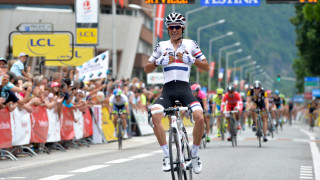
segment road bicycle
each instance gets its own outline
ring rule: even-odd
[[[170,121],[169,138],[169,150],[171,174],[173,180],[177,179],[181,180],[182,179],[192,179],[192,163],[191,150],[188,139],[187,132],[184,126],[183,121],[180,117],[180,111],[188,111],[190,118],[191,122],[194,123],[192,116],[192,111],[190,105],[187,107],[181,107],[180,101],[175,101],[176,107],[170,107],[166,109],[160,110],[153,110],[155,111],[148,110],[148,122],[151,127],[153,126],[151,119],[153,114],[162,113],[166,113],[168,116]]]
[[[260,112],[262,111],[259,109],[255,109],[257,110],[253,110],[251,111],[256,112],[257,116],[257,124],[256,131],[256,135],[259,141],[259,146],[261,149],[261,144],[263,131],[262,118]]]
[[[122,114],[126,115],[127,118],[127,113],[126,113],[119,111],[116,113],[112,113],[112,115],[118,115],[118,117],[116,129],[118,141],[118,149],[121,150],[122,148],[123,132],[122,121],[121,116]]]
[[[224,121],[224,117],[220,115],[219,116],[215,116],[220,119],[220,132],[221,140],[224,141],[224,136],[226,132],[226,126]]]
[[[268,112],[268,130],[272,138],[274,138],[274,133],[273,132],[274,130],[272,117],[270,112]]]
[[[233,147],[237,146],[237,130],[238,132],[236,122],[234,116],[235,113],[238,113],[238,110],[233,110],[235,111],[224,111],[224,114],[230,114],[230,129],[231,139],[232,145]]]

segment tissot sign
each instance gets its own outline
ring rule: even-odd
[[[262,0],[201,0],[201,6],[259,6],[261,1]]]

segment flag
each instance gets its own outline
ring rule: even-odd
[[[228,69],[227,72],[227,80],[229,84],[230,81],[231,73],[231,69]]]
[[[220,68],[220,71],[218,75],[218,81],[221,82],[223,78],[224,72],[224,68]]]
[[[240,83],[240,90],[243,90],[243,85],[244,87],[245,80],[241,80]]]
[[[121,7],[122,9],[124,5],[124,0],[119,0],[119,3]],[[115,0],[115,3],[117,3],[117,0]]]
[[[210,62],[210,74],[209,74],[212,79],[214,75],[215,63],[216,62]]]
[[[238,77],[236,75],[234,78],[234,84],[235,88],[237,88],[239,83]]]
[[[161,5],[157,5],[156,9],[155,26],[155,36],[160,38],[161,40],[163,36],[163,25],[165,10],[165,4],[159,4]]]

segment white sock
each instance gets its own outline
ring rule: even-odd
[[[169,157],[169,149],[167,144],[163,145],[162,144],[161,148],[163,152],[164,156],[165,157]]]
[[[127,134],[127,130],[125,128],[124,133],[125,134]]]
[[[198,157],[199,145],[195,145],[193,144],[191,155],[193,157]]]

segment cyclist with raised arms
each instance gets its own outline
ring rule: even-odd
[[[210,117],[208,113],[209,112],[208,109],[206,94],[206,93],[201,90],[201,88],[200,84],[193,84],[191,87],[192,94],[195,96],[200,103],[202,107],[204,110],[204,119],[206,127],[206,141],[209,142],[210,142],[209,131],[210,133]]]
[[[224,94],[223,95],[224,90],[222,88],[218,88],[216,91],[217,94],[212,98],[213,105],[212,107],[212,111],[215,117],[216,115],[217,119],[217,120],[216,124],[218,132],[217,133],[217,137],[220,137],[221,134],[220,129],[220,119],[224,117],[221,116],[221,105]]]
[[[198,153],[199,147],[204,131],[204,121],[203,110],[200,103],[192,94],[189,82],[191,67],[193,64],[204,71],[209,71],[209,66],[205,56],[202,53],[196,42],[188,39],[183,39],[183,31],[185,27],[185,19],[183,15],[179,13],[170,13],[166,18],[165,23],[171,40],[159,42],[144,68],[145,73],[149,73],[155,70],[161,64],[164,76],[164,84],[162,93],[160,96],[154,103],[151,110],[159,110],[170,107],[174,107],[176,100],[179,100],[183,106],[191,105],[193,113],[193,117],[195,121],[195,125],[193,131],[193,145],[191,154],[193,171],[197,174],[202,171],[202,165]],[[165,131],[161,123],[163,116],[162,114],[153,114],[152,119],[154,126],[154,132],[164,154],[163,165],[163,171],[170,171],[170,166],[169,149],[167,144]]]
[[[112,109],[113,118],[113,122],[115,129],[113,136],[116,137],[117,137],[116,131],[117,121],[119,117],[118,117],[117,113],[120,112],[125,113],[129,112],[128,99],[126,95],[124,94],[122,94],[122,90],[120,89],[115,89],[113,90],[113,94],[110,98],[109,103],[109,109]],[[123,130],[124,134],[123,138],[126,139],[128,138],[127,131],[126,126],[127,128],[126,116],[127,115],[123,114],[121,116]]]
[[[238,110],[238,112],[236,113],[234,113],[236,122],[238,124],[237,129],[240,130],[241,128],[239,121],[240,119],[240,115],[242,111],[242,100],[240,95],[237,91],[236,93],[234,86],[230,85],[227,88],[227,92],[224,96],[222,100],[221,107],[221,113],[223,113],[224,109],[226,106],[225,111],[229,112],[228,111]],[[227,113],[223,115],[226,117],[228,126],[227,129],[229,133],[229,135],[227,139],[229,141],[231,141],[230,126],[230,115],[231,114]]]
[[[268,141],[266,134],[267,132],[267,124],[268,116],[266,111],[270,110],[269,109],[269,103],[267,98],[267,94],[263,89],[261,85],[260,81],[256,81],[253,83],[253,87],[248,91],[247,96],[247,106],[249,106],[249,109],[253,110],[252,115],[252,117],[255,123],[252,128],[253,128],[254,132],[256,128],[255,126],[257,123],[257,115],[255,111],[253,111],[259,108],[261,111],[261,115],[263,123],[263,141],[266,142]]]

